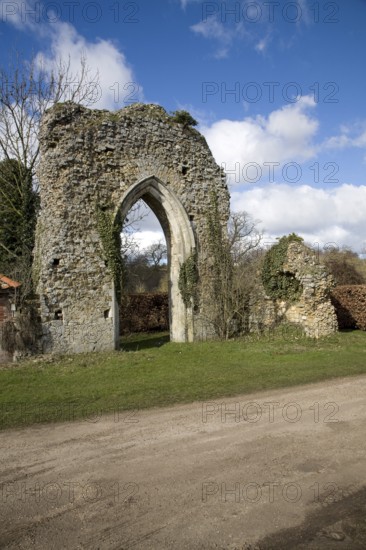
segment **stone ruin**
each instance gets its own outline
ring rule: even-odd
[[[98,219],[98,213],[106,220],[120,220],[118,230],[122,230],[122,221],[136,201],[143,199],[159,219],[167,241],[169,274],[169,301],[171,341],[182,342],[204,339],[209,335],[204,313],[208,306],[204,292],[198,292],[199,302],[192,306],[183,301],[178,285],[181,266],[191,257],[195,257],[199,279],[199,289],[204,289],[209,274],[207,264],[207,210],[213,192],[217,198],[220,222],[225,228],[229,212],[229,196],[224,173],[214,160],[203,136],[193,128],[175,122],[162,107],[156,105],[134,104],[116,112],[93,110],[68,102],[54,105],[43,117],[40,134],[41,159],[38,176],[40,185],[41,211],[37,225],[34,261],[34,275],[40,300],[43,352],[73,353],[116,349],[119,345],[119,317],[112,265]]]
[[[256,293],[252,298],[249,321],[249,331],[254,332],[269,329],[282,322],[289,322],[302,327],[307,337],[318,338],[332,334],[338,330],[338,324],[335,309],[331,302],[330,292],[334,285],[333,279],[324,266],[319,263],[316,253],[300,242],[291,242],[288,247],[286,258],[283,268],[285,272],[293,275],[300,283],[302,287],[301,297],[295,302],[283,300],[274,300],[267,296],[262,284],[258,284]]]
[[[33,272],[39,297],[42,335],[41,352],[71,353],[112,350],[119,347],[119,309],[110,246],[114,228],[121,232],[123,219],[138,200],[143,199],[160,221],[167,243],[169,275],[169,320],[171,340],[177,342],[201,340],[214,336],[209,321],[210,298],[207,291],[210,276],[209,238],[207,215],[213,195],[218,206],[219,223],[225,231],[229,214],[229,195],[223,170],[216,164],[203,136],[193,128],[176,122],[162,107],[156,105],[134,104],[118,111],[91,110],[76,104],[69,102],[53,106],[43,117],[40,134],[41,161],[38,174],[40,186],[41,210],[37,225]],[[290,243],[286,269],[294,274],[303,286],[303,294],[297,303],[274,302],[268,298],[260,285],[250,307],[249,331],[272,326],[283,319],[301,325],[308,336],[317,337],[337,331],[337,319],[329,298],[331,280],[312,252],[301,244]],[[187,303],[179,287],[181,269],[194,257],[197,278],[197,299]]]

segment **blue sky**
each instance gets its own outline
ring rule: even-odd
[[[75,70],[81,55],[86,55],[90,68],[99,70],[101,89],[95,108],[119,109],[133,101],[160,103],[167,111],[185,108],[190,111],[200,123],[199,129],[206,137],[216,159],[228,171],[233,210],[245,210],[259,220],[269,239],[294,231],[311,243],[347,245],[361,253],[366,244],[366,113],[365,109],[366,87],[366,0],[350,0],[343,2],[300,0],[296,2],[258,0],[254,1],[206,2],[199,0],[156,0],[90,2],[70,0],[40,3],[0,0],[1,64],[6,63],[13,47],[29,56],[33,53],[43,57],[49,67],[56,58],[70,56]],[[150,216],[142,228],[145,241],[159,238],[160,230],[156,221]]]

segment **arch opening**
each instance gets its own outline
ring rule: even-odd
[[[159,221],[165,237],[167,252],[169,312],[170,341],[182,342],[193,341],[193,315],[191,310],[184,305],[178,286],[180,268],[183,263],[196,248],[194,235],[190,220],[183,206],[173,191],[166,186],[163,182],[154,176],[150,176],[130,187],[121,200],[116,211],[116,216],[119,211],[123,221],[133,207],[141,198],[153,212]]]
[[[141,197],[128,213],[126,219],[122,222],[121,243],[122,258],[125,266],[125,286],[123,290],[130,294],[168,292],[167,271],[168,267],[166,238],[159,220],[152,210]]]
[[[122,342],[130,343],[130,334],[135,333],[149,333],[154,332],[161,333],[169,331],[169,312],[168,281],[169,265],[167,259],[167,243],[160,223],[157,216],[141,197],[134,205],[123,222],[121,235],[124,272],[123,282],[121,291],[120,314],[120,329]],[[166,336],[158,333],[156,337],[163,337],[166,342]]]

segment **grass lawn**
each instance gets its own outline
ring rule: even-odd
[[[101,413],[137,409],[237,395],[259,390],[292,386],[336,377],[366,373],[366,332],[356,331],[342,332],[318,341],[305,338],[295,331],[260,337],[252,336],[226,342],[205,342],[189,344],[170,343],[167,333],[148,335],[132,336],[122,341],[122,349],[118,352],[87,354],[72,356],[47,356],[0,368],[0,428],[22,426],[43,422],[66,421],[79,418],[97,419]]]

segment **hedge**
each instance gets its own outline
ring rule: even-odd
[[[136,332],[145,332],[162,330],[169,330],[169,304],[168,293],[142,293],[138,294],[123,295],[120,310],[120,330],[121,334]]]
[[[331,300],[335,308],[338,320],[339,329],[355,329],[366,330],[366,285],[343,285],[333,288],[331,295]]]

